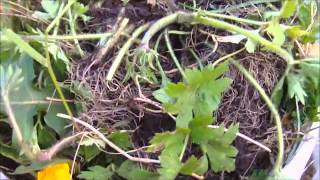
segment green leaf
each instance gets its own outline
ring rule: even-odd
[[[81,3],[79,2],[75,2],[73,5],[73,10],[76,16],[80,16],[87,12],[89,10],[89,6],[85,6]]]
[[[201,71],[196,69],[187,69],[185,72],[187,78],[187,82],[172,83],[168,83],[162,92],[161,96],[158,96],[158,101],[159,100],[163,103],[166,110],[167,111],[173,114],[177,114],[176,127],[183,128],[187,128],[189,124],[192,120],[194,116],[204,116],[211,115],[212,112],[217,109],[219,102],[220,104],[221,95],[230,85],[232,81],[230,79],[226,78],[217,79],[226,71],[228,70],[228,63],[224,63],[214,68],[209,67],[205,68]]]
[[[280,105],[282,98],[283,98],[284,90],[283,85],[284,87],[284,82],[285,78],[283,76],[278,82],[274,88],[272,92],[271,99],[274,105],[278,108]]]
[[[210,116],[201,116],[203,117],[198,116],[190,123],[191,135],[191,139],[193,143],[200,144],[207,143],[208,141],[209,140],[213,138],[212,135],[212,129],[207,126],[213,123],[213,118]]]
[[[88,137],[88,138],[85,139],[80,142],[80,145],[85,146],[90,146],[94,145],[100,148],[105,148],[105,142],[101,140],[102,139]]]
[[[159,158],[161,163],[161,167],[158,171],[160,175],[159,180],[174,180],[178,174],[182,166],[180,161],[179,158],[178,154],[172,153],[174,154],[161,154]]]
[[[48,50],[49,52],[52,56],[54,61],[57,63],[58,61],[59,60],[63,62],[68,72],[70,72],[70,61],[65,54],[61,47],[53,43],[49,43],[48,46]],[[44,42],[43,45],[45,46]]]
[[[297,0],[285,0],[280,11],[280,17],[283,18],[290,18],[288,17],[292,16],[296,9],[297,4]]]
[[[48,107],[51,101],[46,101],[46,97],[52,97],[54,90],[53,88],[48,88],[40,90],[33,87],[33,81],[35,77],[33,64],[33,60],[29,56],[22,54],[17,61],[11,61],[11,64],[19,67],[22,71],[23,81],[19,85],[18,89],[9,93],[10,104],[16,118],[18,124],[23,136],[26,141],[30,141],[33,129],[33,118],[37,113],[39,111],[47,111],[47,115],[45,116],[45,120],[48,126],[55,130],[60,135],[66,132],[65,126],[68,124],[68,121],[64,119],[55,116],[57,112],[65,113],[64,109],[62,104],[51,104],[49,110]],[[2,112],[3,108],[1,108],[0,112]],[[4,105],[1,103],[1,107]]]
[[[106,168],[99,166],[94,166],[87,168],[90,170],[88,171],[81,171],[79,175],[77,177],[81,179],[90,180],[106,180],[110,179],[113,174],[114,173],[112,172],[111,165]]]
[[[304,36],[310,34],[307,31],[303,30],[298,26],[289,26],[291,27],[286,28],[286,33],[289,37],[293,39],[297,39]]]
[[[181,152],[183,147],[183,143],[186,136],[189,132],[188,129],[183,129],[179,128],[174,132],[170,132],[158,133],[154,136],[150,142],[151,146],[148,150],[151,151],[155,151],[161,149],[159,148],[164,148],[159,158],[161,163],[161,167],[158,171],[160,175],[160,179],[166,180],[170,180],[175,178],[179,172],[182,165],[180,161],[179,156]]]
[[[258,44],[256,41],[250,38],[248,38],[245,44],[245,49],[246,47],[247,52],[252,53],[254,53],[256,48]],[[259,34],[259,31],[257,30],[253,31],[252,32],[252,33]]]
[[[18,150],[17,152],[17,149],[12,147],[5,144],[1,141],[0,142],[0,155],[6,157],[15,161],[20,164],[24,164],[29,161],[22,156],[21,157]]]
[[[317,1],[311,0],[300,0],[299,2],[298,13],[297,13],[300,24],[305,29],[307,29],[310,24],[311,24],[312,20],[311,12],[316,12],[317,7],[316,2]]]
[[[55,18],[58,12],[59,6],[59,1],[51,0],[42,0],[41,3],[41,5],[45,11],[49,14],[51,18]]]
[[[171,97],[166,93],[164,88],[160,88],[162,89],[159,89],[153,92],[153,94],[152,94],[155,98],[157,100],[163,103],[174,103],[174,99]]]
[[[20,49],[21,50],[25,52],[33,58],[38,62],[45,67],[48,67],[47,60],[33,48],[27,43],[18,35],[15,33],[10,29],[4,29],[3,32],[7,39],[11,41],[17,45]]]
[[[317,63],[301,63],[300,65],[303,73],[305,77],[309,78],[314,85],[315,87],[319,87],[320,85],[320,78],[319,80],[320,74],[320,64],[319,62]]]
[[[129,134],[128,132],[115,131],[117,132],[114,132],[108,136],[108,140],[109,138],[110,140],[121,148],[123,149],[127,149],[132,147]]]
[[[285,27],[280,24],[277,18],[273,18],[266,30],[269,33],[273,36],[273,40],[272,41],[275,45],[282,46],[285,41],[286,37],[285,36]]]
[[[175,132],[168,132],[156,133],[155,135],[150,141],[151,146],[148,149],[149,152],[154,152],[158,150],[162,147],[165,147],[164,151],[167,152],[168,150],[168,152],[172,150],[175,152],[179,153],[178,150],[182,147],[185,136],[189,133],[189,130],[187,129],[177,128]]]
[[[67,131],[66,126],[70,123],[65,119],[61,118],[56,115],[59,113],[66,113],[66,111],[63,105],[61,103],[60,105],[56,105],[50,106],[49,107],[45,116],[44,115],[44,120],[49,127],[55,130],[59,135],[63,135]],[[49,93],[48,94],[49,96]]]
[[[80,150],[80,154],[82,154],[87,162],[91,161],[94,157],[95,157],[101,152],[100,149],[104,149],[105,147],[105,142],[100,139],[88,137],[89,138],[87,138],[80,142],[81,147]]]
[[[84,158],[87,161],[85,162],[89,162],[99,154],[101,153],[101,151],[96,145],[92,145],[90,146],[81,146],[79,152]]]
[[[38,131],[37,129],[38,135],[38,143],[41,148],[46,148],[50,147],[53,143],[57,141],[56,136],[56,135],[53,130],[46,126],[40,127],[39,125],[38,127]]]
[[[69,162],[69,160],[67,159],[61,159],[57,158],[49,161],[35,161],[28,165],[27,166],[23,165],[18,166],[12,174],[14,175],[23,174],[31,173],[37,171],[41,170],[48,166],[53,164],[65,162]]]
[[[229,130],[226,132],[224,132],[224,127],[222,124],[220,127],[216,129],[212,129],[212,135],[210,135],[210,136],[214,137],[206,143],[205,144],[201,144],[201,146],[203,150],[207,155],[210,161],[211,167],[214,172],[226,171],[229,172],[233,171],[235,168],[235,157],[237,153],[238,152],[236,148],[231,145],[232,141],[236,138],[236,134],[238,130],[238,125],[229,127]]]
[[[124,162],[123,162],[117,171],[117,175],[118,174],[122,177],[128,180],[156,180],[160,177],[159,176],[157,173],[151,172],[147,170],[139,168],[136,164],[128,160]]]
[[[207,156],[205,155],[203,156],[198,160],[200,161],[199,165],[195,171],[196,174],[201,175],[202,175],[207,172],[209,167],[208,165],[209,165]]]
[[[200,165],[201,164],[201,160],[200,162],[199,160],[195,158],[196,157],[192,155],[183,165],[180,170],[180,173],[186,175],[190,175],[196,171]]]
[[[53,18],[47,13],[42,12],[38,11],[34,11],[32,15],[32,17],[39,19],[39,20],[48,21]]]
[[[303,84],[301,81],[301,78],[300,78],[293,74],[292,74],[288,76],[287,75],[288,87],[288,94],[289,98],[291,98],[295,97],[303,104],[305,104],[305,98],[303,97],[307,96],[306,92],[304,91]]]

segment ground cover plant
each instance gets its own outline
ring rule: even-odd
[[[92,179],[96,180],[113,179],[270,179],[283,179],[282,167],[290,161],[303,135],[308,132],[311,123],[320,120],[320,92],[319,29],[318,1],[308,0],[208,1],[140,0],[105,1],[67,0],[11,1],[3,0],[0,5],[1,25],[0,85],[1,89],[0,134],[0,170],[12,179]]]

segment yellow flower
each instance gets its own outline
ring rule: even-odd
[[[37,173],[37,180],[70,180],[71,178],[69,171],[69,167],[68,163],[60,163],[52,165],[51,165],[42,170]]]

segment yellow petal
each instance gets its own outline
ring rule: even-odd
[[[37,173],[37,180],[70,180],[71,178],[69,171],[69,167],[68,163],[57,163],[59,164],[51,165],[42,170]]]

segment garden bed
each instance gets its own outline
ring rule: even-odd
[[[5,54],[1,66],[3,72],[1,81],[3,116],[9,123],[18,137],[2,131],[0,164],[3,170],[13,177],[31,178],[47,166],[61,162],[68,162],[72,176],[81,179],[249,179],[272,177],[281,178],[282,167],[295,150],[297,144],[308,129],[302,125],[319,120],[319,80],[315,74],[320,72],[318,56],[314,49],[319,47],[315,33],[318,16],[313,14],[297,15],[318,6],[314,1],[300,6],[298,1],[286,1],[282,3],[277,1],[232,2],[224,1],[147,1],[94,1],[41,3],[42,7],[31,2],[25,3],[27,10],[12,2],[3,2],[5,15],[15,10],[27,11],[27,21],[20,21],[21,27],[11,27],[14,31],[2,28],[5,41],[21,49],[22,54],[5,46],[4,52],[16,55]],[[27,87],[31,84],[38,92],[30,91],[30,95],[38,94],[33,98],[16,99],[22,95],[11,87],[22,87],[21,83]],[[23,114],[16,114],[27,105],[32,106],[31,123],[22,126],[20,119]],[[30,13],[37,10],[55,16],[45,19],[45,15]],[[39,29],[28,27],[28,23],[38,25]],[[39,18],[45,22],[32,22],[32,18]],[[0,123],[0,127],[9,127],[7,123]],[[28,64],[23,62],[31,59],[35,63]],[[44,105],[35,105],[29,102],[37,102]],[[21,149],[26,156],[18,155]],[[37,49],[39,55],[29,49]],[[15,34],[24,30],[28,33]],[[18,129],[12,124],[17,121]],[[19,78],[27,75],[31,78]],[[11,81],[17,84],[5,84]],[[19,139],[19,132],[24,135]]]

